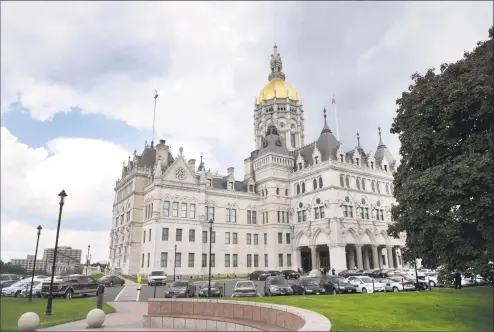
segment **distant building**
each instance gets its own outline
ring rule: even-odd
[[[29,272],[32,272],[32,270],[34,266],[34,255],[26,255],[28,256],[24,259],[12,259],[11,258],[10,263],[14,265],[20,266],[25,269]],[[40,271],[44,271],[46,268],[46,263],[43,259],[40,259],[36,260],[36,270]]]
[[[57,255],[55,267],[55,274],[62,274],[66,271],[76,269],[81,267],[82,249],[72,249],[72,247],[64,246],[60,246],[57,251]],[[43,259],[46,263],[46,269],[47,273],[51,273],[52,266],[55,252],[54,248],[48,248],[44,250],[43,255]]]

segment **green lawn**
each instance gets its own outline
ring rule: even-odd
[[[91,276],[92,278],[96,280],[98,280],[104,276],[104,274],[100,273],[92,275]]]
[[[460,290],[446,289],[419,292],[363,294],[304,296],[276,297],[246,298],[241,300],[281,304],[304,308],[317,312],[325,316],[332,322],[332,331],[457,331],[493,331],[493,290],[491,286],[480,286],[464,288]]]
[[[44,315],[46,309],[47,299],[34,298],[32,302],[25,302],[25,298],[0,298],[0,331],[13,331],[18,330],[17,321],[24,312],[34,312],[38,314],[41,319],[39,329],[70,322],[85,319],[89,311],[96,308],[96,298],[93,300],[85,298],[78,298],[70,300],[62,299],[57,298],[53,300],[53,305],[52,309],[53,315],[49,316]],[[112,313],[116,311],[105,303],[104,303],[103,310],[107,313]]]

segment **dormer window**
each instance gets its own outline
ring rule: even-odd
[[[234,189],[234,185],[233,182],[229,182],[229,189],[232,190]]]
[[[388,170],[387,165],[384,165],[384,171],[387,172]]]
[[[254,185],[249,185],[249,192],[254,192]]]
[[[342,154],[340,154],[340,162],[344,162],[344,155]]]
[[[374,169],[374,163],[375,162],[371,161],[371,169]]]
[[[313,159],[315,160],[315,164],[318,164],[318,156],[317,156]]]
[[[279,188],[277,188],[276,191],[276,195],[280,196],[279,195],[279,191],[280,193]]]
[[[356,165],[359,166],[360,165],[360,161],[359,158],[356,158]]]
[[[211,187],[212,187],[212,179],[208,179],[208,186]]]

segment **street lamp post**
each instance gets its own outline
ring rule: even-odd
[[[86,258],[86,275],[88,275],[88,270],[91,258],[90,251],[90,245],[88,245],[88,250]]]
[[[59,233],[60,229],[61,219],[64,202],[64,201],[67,196],[65,190],[62,190],[59,194],[58,196],[60,197],[59,204],[59,213],[57,229],[55,246],[54,250],[54,254],[52,266],[52,271],[51,275],[49,293],[45,315],[52,315],[52,309],[53,293],[52,295],[54,277],[56,265],[56,260],[58,248]]]
[[[176,254],[177,246],[175,243],[174,248],[174,266],[173,279],[175,282],[176,276]]]
[[[34,280],[35,271],[36,267],[37,255],[38,247],[39,243],[40,233],[42,229],[43,228],[39,225],[37,228],[37,240],[35,252],[33,268],[32,272],[31,287],[29,293],[28,301],[32,301],[32,291]]]
[[[211,260],[212,242],[212,235],[213,221],[211,218],[209,221],[209,231],[210,235],[209,251],[209,267],[208,286],[208,299],[211,295],[211,267],[212,269]]]

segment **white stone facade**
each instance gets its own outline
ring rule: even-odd
[[[214,174],[206,170],[202,159],[197,169],[195,159],[186,160],[181,149],[179,156],[172,156],[164,140],[146,147],[140,156],[134,151],[134,157],[124,164],[121,178],[116,182],[110,249],[110,266],[128,274],[147,273],[154,269],[165,269],[168,274],[187,275],[207,274],[210,238],[208,221],[213,219],[212,274],[242,275],[255,270],[269,270],[333,268],[338,272],[356,266],[360,268],[398,267],[402,265],[400,248],[406,243],[404,235],[398,239],[390,238],[386,233],[391,218],[390,209],[393,203],[392,184],[395,162],[381,139],[375,154],[362,150],[359,141],[355,149],[345,152],[330,130],[324,117],[324,124],[319,141],[303,146],[303,112],[300,100],[293,100],[295,93],[287,89],[284,94],[271,90],[274,84],[284,84],[281,60],[276,48],[271,66],[270,82],[261,92],[255,107],[255,121],[256,148],[244,162],[245,168],[243,181],[235,180],[235,170],[229,167],[226,175]]]

